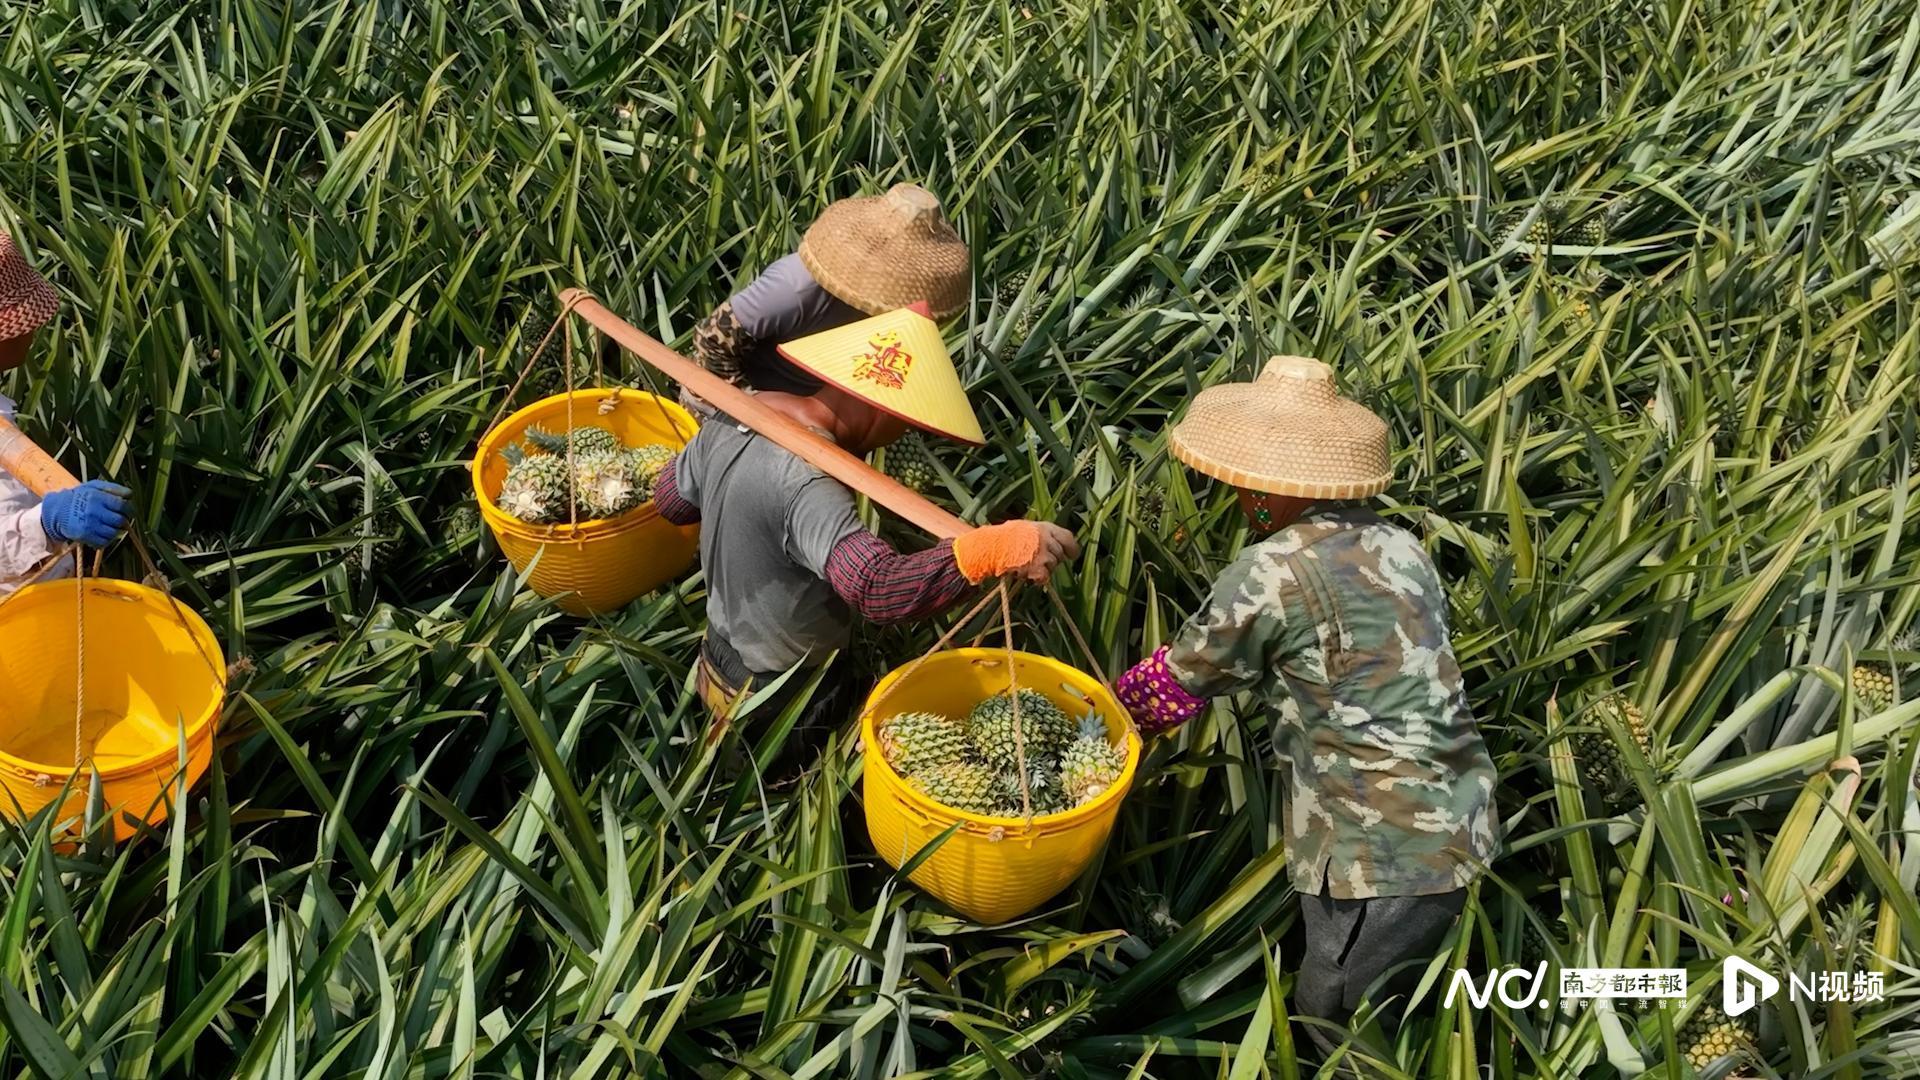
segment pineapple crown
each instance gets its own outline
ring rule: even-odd
[[[1920,627],[1910,626],[1893,637],[1891,644],[1893,650],[1903,652],[1912,652],[1920,650]],[[1919,663],[1909,662],[1901,666],[1907,669],[1920,667]]]

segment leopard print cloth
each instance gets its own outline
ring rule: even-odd
[[[744,362],[755,347],[754,339],[743,330],[733,312],[730,302],[724,302],[696,327],[693,336],[694,359],[706,370],[730,383],[738,385],[744,381]]]
[[[744,361],[755,347],[755,340],[741,328],[729,302],[723,303],[695,327],[693,337],[693,358],[707,371],[736,386],[745,385]],[[680,391],[680,403],[703,422],[715,413],[715,407],[684,387]]]

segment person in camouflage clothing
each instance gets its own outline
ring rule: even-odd
[[[1390,483],[1386,424],[1363,407],[1337,397],[1328,366],[1299,357],[1271,360],[1256,381],[1205,390],[1169,438],[1171,453],[1196,469],[1239,488],[1243,509],[1264,538],[1246,547],[1215,582],[1209,603],[1170,642],[1124,675],[1115,688],[1145,733],[1167,731],[1200,712],[1208,698],[1250,691],[1270,707],[1276,754],[1283,769],[1288,868],[1303,905],[1307,949],[1296,990],[1295,1011],[1338,1024],[1350,1017],[1366,995],[1381,1003],[1404,993],[1439,945],[1465,904],[1465,888],[1493,854],[1495,771],[1468,704],[1449,638],[1443,584],[1418,539],[1359,503]],[[1318,1025],[1308,1032],[1326,1053],[1339,1044]]]
[[[937,197],[917,185],[901,183],[882,195],[841,199],[829,205],[806,232],[797,250],[777,260],[699,323],[693,330],[693,358],[709,372],[744,389],[808,396],[821,389],[822,381],[786,361],[778,352],[781,344],[922,302],[936,321],[945,321],[964,309],[971,292],[970,251],[943,214]],[[712,405],[683,389],[681,403],[703,421],[713,414]]]

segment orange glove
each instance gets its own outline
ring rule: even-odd
[[[976,584],[987,578],[1017,573],[1036,583],[1044,583],[1060,561],[1078,556],[1080,549],[1076,539],[1065,529],[1051,523],[1020,520],[976,528],[953,541],[953,552],[957,566],[968,582]]]

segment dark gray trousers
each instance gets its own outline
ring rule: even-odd
[[[1344,1025],[1365,998],[1380,1004],[1395,996],[1402,1001],[1388,1005],[1381,1015],[1389,1025],[1397,1017],[1407,995],[1417,986],[1419,975],[1465,906],[1465,888],[1442,894],[1350,900],[1336,899],[1327,893],[1300,897],[1306,951],[1294,993],[1296,1013]],[[1343,1040],[1322,1025],[1308,1024],[1306,1029],[1323,1056],[1330,1056]]]

